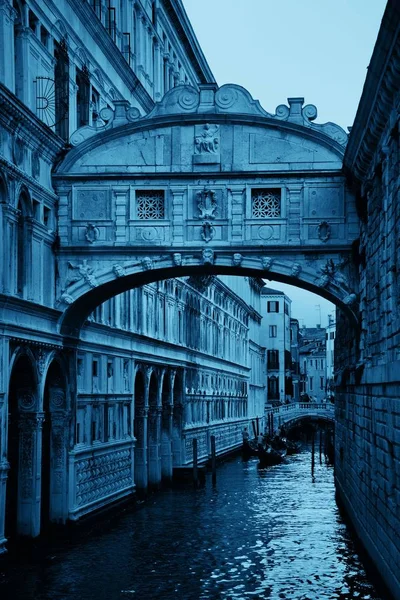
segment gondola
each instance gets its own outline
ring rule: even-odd
[[[284,461],[284,458],[286,454],[286,450],[282,450],[279,452],[275,450],[270,446],[266,446],[268,448],[258,449],[259,463],[258,467],[263,468],[280,464]]]
[[[292,455],[296,454],[300,452],[302,447],[301,443],[299,442],[289,441],[288,439],[286,448],[287,450],[287,455]]]

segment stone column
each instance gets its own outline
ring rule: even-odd
[[[29,72],[29,38],[32,33],[29,27],[17,26],[16,29],[16,34],[14,42],[15,47],[15,51],[18,57],[16,64],[15,91],[16,96],[25,104],[35,112],[35,107],[34,107],[30,97],[31,87],[29,84],[29,77],[31,76]]]
[[[173,408],[172,404],[163,407],[162,418],[162,427],[161,450],[161,473],[162,479],[172,480],[173,465],[172,446],[173,413]]]
[[[129,204],[129,188],[118,188],[114,189],[115,207],[115,245],[126,245],[127,239],[127,224],[129,216],[127,213],[127,207]]]
[[[26,536],[35,537],[39,535],[40,531],[40,509],[41,487],[41,467],[42,445],[42,427],[44,419],[44,413],[40,412],[24,412],[20,414],[19,429],[20,429],[19,452],[18,479],[18,488],[17,533]]]
[[[156,38],[153,41],[155,47],[154,56],[153,74],[154,96],[154,100],[159,101],[162,97],[162,78],[161,57],[161,53],[160,44]]]
[[[61,523],[65,523],[68,517],[68,504],[67,500],[68,478],[68,471],[67,460],[68,456],[69,434],[70,415],[67,411],[61,410],[51,412],[51,425],[50,488],[50,521]]]
[[[162,410],[161,407],[151,407],[149,413],[149,421],[148,425],[149,429],[148,444],[148,484],[152,486],[158,486],[161,480],[161,454],[160,450],[161,428],[161,414]]]
[[[0,0],[0,79],[9,90],[14,91],[15,80],[14,61],[9,59],[14,56],[14,22],[16,15],[15,11],[13,9],[11,0]]]
[[[136,428],[136,432],[135,457],[134,461],[135,467],[134,471],[136,487],[140,489],[146,489],[148,484],[147,455],[147,439],[148,417],[148,407],[137,409],[135,414]]]

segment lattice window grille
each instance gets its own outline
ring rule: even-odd
[[[146,220],[165,219],[164,191],[152,190],[141,190],[136,192],[136,210],[138,219]]]
[[[252,190],[251,196],[252,200],[252,217],[257,218],[266,218],[281,217],[281,190],[261,189]]]

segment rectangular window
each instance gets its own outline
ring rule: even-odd
[[[270,313],[278,313],[279,311],[279,302],[277,301],[268,301],[267,304],[267,312]]]
[[[285,303],[284,306],[284,311],[286,315],[289,315],[289,308],[287,303]]]
[[[314,366],[313,365],[313,361],[314,360],[310,359],[310,367]]]
[[[324,388],[324,377],[321,377],[320,380],[320,389],[323,390]]]
[[[313,389],[313,377],[310,377],[309,380],[309,390],[312,391]]]
[[[251,195],[252,217],[255,218],[272,218],[281,216],[281,189],[251,189]]]
[[[143,220],[157,220],[165,218],[164,191],[162,190],[136,190],[136,218]]]
[[[335,337],[335,332],[330,332],[330,339],[334,339]]]
[[[277,350],[268,350],[267,353],[267,366],[269,370],[275,370],[279,369],[279,351]]]
[[[90,79],[89,72],[85,64],[82,69],[76,68],[76,81],[77,89],[76,102],[77,124],[78,128],[89,124],[90,102]]]
[[[275,325],[270,325],[269,328],[269,337],[272,338],[277,337],[277,326]]]
[[[98,375],[98,362],[97,360],[93,360],[92,367],[92,375],[93,377],[97,377]]]

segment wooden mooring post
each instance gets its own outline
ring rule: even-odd
[[[320,429],[319,444],[319,461],[321,465],[322,463],[322,439],[323,433],[322,429]]]
[[[198,442],[196,438],[194,438],[193,441],[193,483],[195,487],[198,487]]]
[[[211,435],[210,439],[211,445],[211,458],[212,478],[212,484],[215,485],[216,483],[216,442],[215,435]]]
[[[312,433],[312,449],[311,466],[311,470],[312,476],[314,476],[315,464],[315,432],[313,428]]]

